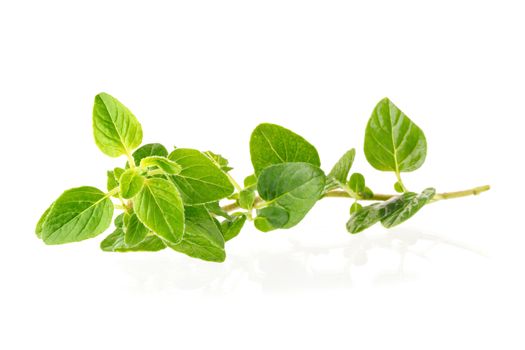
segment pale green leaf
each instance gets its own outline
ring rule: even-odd
[[[256,175],[259,175],[262,170],[269,166],[282,163],[295,162],[303,162],[311,164],[318,167],[320,166],[320,159],[317,150],[307,141],[302,137],[295,133],[279,125],[264,123],[256,127],[253,132],[250,139],[250,149],[251,159]]]
[[[93,113],[93,125],[95,141],[100,150],[110,157],[117,157],[124,154],[131,154],[131,151],[140,145],[142,141],[142,129],[140,124],[131,111],[116,99],[107,93],[100,93],[95,98]]]
[[[180,242],[184,233],[184,208],[182,200],[177,189],[173,183],[167,180],[159,178],[150,178],[145,181],[142,189],[133,200],[135,212],[142,223],[152,231],[162,238],[171,243],[175,244]]]
[[[192,205],[213,202],[227,197],[233,193],[234,189],[226,174],[222,171],[206,156],[202,152],[192,149],[177,148],[169,155],[169,159],[175,162],[181,166],[181,170],[179,174],[171,177],[178,188],[186,204]]]
[[[113,205],[107,194],[93,187],[86,186],[71,189],[64,192],[54,203],[49,211],[43,224],[42,224],[40,233],[41,237],[46,244],[60,244],[80,241],[94,237],[105,231],[110,225],[114,210]]]
[[[38,238],[41,238],[42,230],[44,223],[46,220],[54,204],[53,202],[46,210],[42,215],[37,223],[35,230],[35,232]]]
[[[157,156],[149,156],[143,158],[140,162],[140,166],[144,168],[149,167],[156,167],[160,169],[165,173],[171,175],[175,175],[181,173],[181,166],[175,162],[165,157]]]
[[[122,175],[119,180],[120,186],[120,195],[126,199],[130,199],[136,196],[142,189],[144,185],[145,179],[139,172],[137,169],[127,169]]]
[[[425,160],[427,151],[427,145],[425,136],[422,130],[414,123],[386,97],[378,103],[374,110],[366,128],[364,148],[365,155],[369,163],[375,168],[382,171],[392,171],[397,173],[413,171],[419,168]]]

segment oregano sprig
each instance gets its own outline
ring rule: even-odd
[[[350,217],[346,225],[348,232],[358,233],[378,223],[388,228],[398,225],[412,217],[426,205],[436,201],[473,195],[489,190],[489,185],[461,191],[438,193],[431,186],[420,193],[409,191],[401,177],[402,173],[417,170],[426,160],[427,144],[424,132],[387,98],[380,101],[373,110],[365,131],[364,153],[367,160],[376,170],[394,173],[395,179],[393,186],[397,194],[380,194],[373,192],[362,173],[351,172],[356,153],[355,148],[345,152],[327,175],[322,169],[319,155],[314,146],[301,136],[279,125],[265,123],[256,127],[250,138],[250,153],[254,172],[245,178],[241,186],[229,173],[232,169],[227,159],[217,153],[186,148],[175,148],[170,152],[163,145],[156,143],[139,146],[142,142],[142,127],[130,110],[109,94],[101,93],[95,97],[93,112],[93,127],[95,142],[102,152],[111,157],[126,156],[126,161],[122,166],[107,171],[107,192],[88,186],[74,188],[66,191],[51,204],[37,223],[35,234],[47,244],[60,244],[80,241],[98,236],[109,228],[116,209],[122,212],[114,218],[114,231],[101,241],[102,251],[119,252],[158,251],[167,248],[207,261],[222,262],[226,258],[225,243],[238,235],[247,221],[252,221],[257,229],[264,232],[297,226],[319,199],[337,197],[352,199],[349,206]],[[229,204],[219,205],[224,200],[231,200]],[[366,200],[374,203],[363,206]]]

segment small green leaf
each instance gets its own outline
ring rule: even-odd
[[[209,159],[213,161],[216,166],[223,171],[226,172],[233,170],[233,168],[229,166],[229,161],[221,155],[215,153],[211,151],[207,151],[203,153],[209,158]]]
[[[152,178],[145,180],[143,188],[133,200],[135,212],[142,223],[152,231],[162,238],[171,243],[176,244],[180,242],[184,233],[184,208],[182,200],[174,184],[167,180],[158,178]]]
[[[289,211],[283,208],[276,206],[271,206],[263,208],[257,210],[257,216],[254,221],[254,226],[259,230],[263,232],[268,232],[277,229],[282,228],[289,222],[290,218]]]
[[[144,168],[147,167],[156,167],[160,169],[166,173],[166,174],[173,175],[179,174],[181,171],[181,166],[175,162],[167,158],[159,156],[150,156],[143,158],[140,162],[140,166]]]
[[[178,188],[186,204],[193,205],[212,202],[228,197],[234,192],[234,188],[226,174],[217,167],[209,158],[199,151],[192,149],[177,148],[169,155],[169,159],[179,164],[182,169],[179,174],[171,177]]]
[[[124,213],[122,213],[117,216],[116,216],[114,220],[114,224],[116,228],[124,228]]]
[[[386,217],[381,220],[382,225],[387,228],[390,228],[400,224],[405,221],[412,217],[425,205],[433,198],[436,192],[435,188],[426,188],[421,194],[414,197],[413,196],[408,200],[405,201],[402,206],[392,213]]]
[[[35,230],[35,232],[38,238],[41,238],[42,229],[45,222],[54,204],[53,202],[46,210],[42,215],[38,222],[37,223]]]
[[[157,143],[151,143],[142,146],[133,152],[133,156],[135,164],[140,164],[141,160],[144,158],[151,156],[167,157],[168,153],[167,149],[161,144]]]
[[[117,179],[115,177],[114,171],[107,171],[107,190],[110,191],[119,186]]]
[[[117,181],[118,182],[120,178],[125,171],[125,169],[119,167],[115,167],[113,171],[115,178]]]
[[[307,141],[302,137],[295,133],[279,125],[264,123],[256,127],[251,136],[250,143],[250,149],[251,159],[256,175],[260,174],[262,170],[269,166],[282,163],[295,162],[303,162],[311,164],[318,167],[320,166],[320,159],[317,150]]]
[[[355,149],[351,149],[344,154],[338,161],[334,166],[330,172],[327,177],[327,181],[325,191],[326,192],[345,185],[348,181],[348,175],[353,164],[355,157]]]
[[[126,227],[125,238],[125,243],[129,246],[133,246],[138,244],[144,240],[150,231],[138,218],[136,214],[132,214]]]
[[[308,163],[283,163],[268,167],[261,172],[258,181],[258,192],[262,199],[268,202],[269,207],[274,207],[282,209],[289,215],[288,219],[282,226],[282,228],[289,228],[294,226],[300,222],[321,196],[325,185],[325,175],[321,169]],[[269,213],[267,208],[266,210],[258,210],[258,217],[267,217]],[[274,221],[269,223],[276,228]],[[282,220],[283,215],[279,213],[279,216]]]
[[[362,205],[356,202],[355,202],[351,205],[350,210],[350,214],[352,215],[357,212],[363,208]]]
[[[174,244],[166,243],[169,247],[188,256],[214,262],[224,262],[226,255],[224,249],[224,239],[219,229],[213,219],[203,205],[198,206],[186,206],[185,211],[186,225],[184,237],[180,243]]]
[[[243,189],[239,194],[239,198],[238,203],[240,207],[247,210],[251,210],[253,207],[254,201],[256,196],[254,191],[253,190],[249,190]]]
[[[355,173],[351,175],[351,176],[348,184],[350,189],[355,193],[362,193],[364,192],[366,187],[365,184],[365,179],[363,175],[359,173]]]
[[[206,209],[211,213],[217,216],[223,217],[224,218],[228,220],[231,220],[232,218],[228,213],[227,211],[223,210],[219,204],[219,202],[211,202],[205,204]]]
[[[366,128],[364,148],[365,155],[369,163],[375,168],[382,171],[392,171],[397,173],[414,171],[422,165],[426,158],[427,146],[425,135],[421,129],[414,123],[387,98],[385,98],[378,103],[374,110]]]
[[[95,98],[93,113],[93,125],[95,141],[100,150],[107,155],[111,157],[117,157],[124,154],[131,154],[131,151],[140,145],[142,141],[142,129],[140,124],[133,114],[121,103],[117,99],[106,93],[100,93]]]
[[[250,175],[245,178],[243,183],[245,188],[248,189],[253,187],[255,188],[257,184],[257,177],[253,174],[251,175]]]
[[[226,220],[221,223],[221,230],[225,241],[229,241],[238,235],[242,229],[247,219],[247,216],[240,214],[242,215],[237,215],[232,218],[232,220]]]
[[[141,191],[144,184],[145,178],[135,169],[127,169],[122,175],[119,180],[120,186],[120,193],[122,197],[126,199],[130,199],[134,197]]]
[[[47,244],[60,244],[80,241],[94,237],[105,231],[110,226],[114,209],[113,204],[106,194],[95,188],[86,186],[71,189],[64,192],[54,203],[51,207],[39,231],[42,239]]]
[[[139,243],[133,246],[130,246],[125,243],[125,233],[123,229],[117,227],[114,232],[109,235],[101,242],[100,247],[103,251],[112,252],[154,252],[159,251],[167,247],[165,244],[159,237],[152,235],[147,237]]]
[[[403,193],[404,191],[403,185],[398,181],[394,184],[394,190],[399,193]]]
[[[374,195],[373,191],[368,187],[365,186],[365,187],[364,191],[359,195],[361,195],[363,199],[372,199]]]

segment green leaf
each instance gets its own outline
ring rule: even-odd
[[[133,114],[121,103],[115,98],[105,93],[100,93],[95,98],[93,112],[93,125],[95,141],[100,150],[107,155],[111,157],[117,157],[124,154],[131,154],[131,151],[140,145],[142,141],[142,129],[140,124]]]
[[[226,255],[224,249],[224,239],[219,229],[213,219],[204,206],[185,206],[186,227],[184,236],[181,242],[177,244],[166,243],[169,247],[188,256],[214,262],[224,262]]]
[[[53,202],[46,210],[42,215],[38,222],[37,223],[35,230],[35,232],[38,238],[42,238],[41,237],[43,226],[54,204]]]
[[[358,233],[370,227],[376,223],[386,218],[401,209],[415,198],[418,194],[411,192],[406,192],[406,193],[393,197],[390,199],[381,203],[377,203],[364,207],[353,215],[347,223],[347,230],[351,233]]]
[[[107,190],[110,191],[119,186],[117,179],[116,180],[114,171],[107,171]]]
[[[366,128],[364,148],[365,155],[369,163],[375,168],[382,171],[392,171],[397,173],[414,171],[420,167],[424,162],[426,157],[427,147],[426,139],[422,130],[415,124],[386,97],[378,103],[374,110]]]
[[[135,151],[132,156],[136,164],[140,164],[141,160],[144,158],[151,156],[167,157],[168,153],[167,149],[161,144],[157,143],[151,143],[142,146]]]
[[[253,174],[251,175],[250,175],[245,178],[243,183],[245,188],[248,189],[253,187],[254,188],[256,187],[257,183],[257,177]]]
[[[136,245],[145,239],[149,232],[150,232],[148,228],[140,221],[135,213],[131,215],[131,216],[127,225],[125,235],[125,242],[128,246],[132,246]]]
[[[364,191],[359,195],[361,195],[363,199],[372,199],[374,195],[373,191],[368,187],[365,186],[365,187]]]
[[[40,233],[41,237],[46,244],[60,244],[80,241],[94,237],[105,231],[111,223],[114,209],[113,204],[106,194],[95,188],[86,186],[71,189],[64,192],[54,203],[51,207],[41,228]]]
[[[167,174],[174,175],[181,173],[181,166],[175,162],[167,158],[159,156],[150,156],[143,158],[140,162],[140,167],[157,167],[163,171]]]
[[[242,215],[237,215],[232,218],[232,220],[226,220],[221,223],[221,230],[225,241],[229,241],[238,235],[242,229],[247,219],[247,216],[240,214]]]
[[[240,207],[247,210],[251,210],[253,207],[254,201],[256,196],[254,191],[252,190],[247,190],[245,189],[240,192],[239,197],[238,203]]]
[[[152,231],[162,238],[171,243],[176,244],[180,242],[184,233],[184,208],[182,200],[178,191],[174,184],[167,180],[159,178],[151,178],[145,180],[143,188],[133,200],[135,212],[142,223]]]
[[[366,187],[365,184],[365,179],[363,175],[359,173],[355,173],[351,175],[349,182],[349,187],[353,192],[358,194],[364,192]]]
[[[325,191],[329,191],[339,187],[343,186],[347,183],[348,179],[348,175],[354,161],[355,157],[355,149],[351,149],[344,154],[338,161],[334,166],[328,175],[327,180],[326,187]]]
[[[403,185],[398,181],[394,184],[394,190],[399,193],[403,193],[404,191]]]
[[[125,238],[126,234],[122,228],[116,228],[114,232],[109,235],[101,242],[100,247],[103,251],[112,252],[142,252],[146,251],[153,252],[159,251],[167,247],[165,244],[159,237],[152,235],[147,237],[142,241],[136,245],[130,246],[125,243]]]
[[[382,225],[387,228],[393,227],[400,224],[413,216],[425,205],[433,198],[436,192],[435,188],[427,188],[419,195],[408,200],[404,202],[402,206],[386,217],[381,220]]]
[[[320,166],[320,161],[318,153],[314,146],[297,134],[279,125],[264,123],[256,127],[251,136],[250,143],[250,148],[251,160],[257,177],[262,170],[269,166],[282,163],[295,162],[303,162],[311,164],[318,167]]]
[[[215,165],[225,172],[229,172],[229,171],[233,170],[233,168],[229,166],[229,161],[221,155],[215,153],[211,151],[207,151],[203,153],[209,158],[209,159],[213,161]]]
[[[219,203],[220,202],[211,202],[205,204],[206,209],[211,213],[217,216],[223,217],[224,218],[231,221],[232,217],[228,214],[228,212],[222,209]]]
[[[254,221],[254,226],[259,230],[263,232],[268,232],[277,229],[282,228],[289,222],[290,216],[289,211],[285,209],[278,206],[271,206],[263,208],[257,210],[257,216]]]
[[[269,214],[268,209],[264,210],[258,210],[258,217],[266,217],[274,228],[289,228],[294,226],[300,222],[321,196],[325,185],[325,175],[321,169],[308,163],[283,163],[268,167],[261,172],[258,181],[258,191],[261,198],[268,202],[268,206],[283,209],[289,216],[287,221],[279,227],[274,225],[276,224]],[[283,218],[283,214],[280,213],[278,217]],[[261,220],[259,222],[261,226]]]
[[[355,202],[351,205],[350,210],[350,214],[352,215],[357,212],[361,210],[363,208],[362,205],[356,202]]]
[[[226,174],[222,171],[207,157],[199,151],[192,149],[177,148],[169,155],[169,159],[179,164],[182,169],[180,173],[171,177],[178,188],[186,204],[192,205],[206,203],[216,201],[227,197],[233,193],[234,189]]]
[[[136,196],[142,189],[144,185],[145,179],[136,169],[127,169],[122,175],[119,180],[120,184],[120,193],[122,197],[126,199],[130,199]]]

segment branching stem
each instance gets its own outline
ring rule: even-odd
[[[491,187],[489,185],[485,185],[466,190],[451,192],[447,192],[436,194],[431,202],[435,202],[440,200],[451,199],[475,195],[488,191]],[[355,197],[352,197],[348,192],[340,190],[334,190],[326,193],[323,197],[324,198],[332,197],[337,198],[350,198],[355,199]],[[376,201],[385,201],[391,198],[400,195],[398,194],[374,194],[372,198],[364,199],[360,198],[359,200]],[[222,207],[223,210],[230,212],[239,209],[238,203],[234,202],[229,204]],[[258,204],[265,202],[260,197],[256,197],[254,207],[258,207]]]

